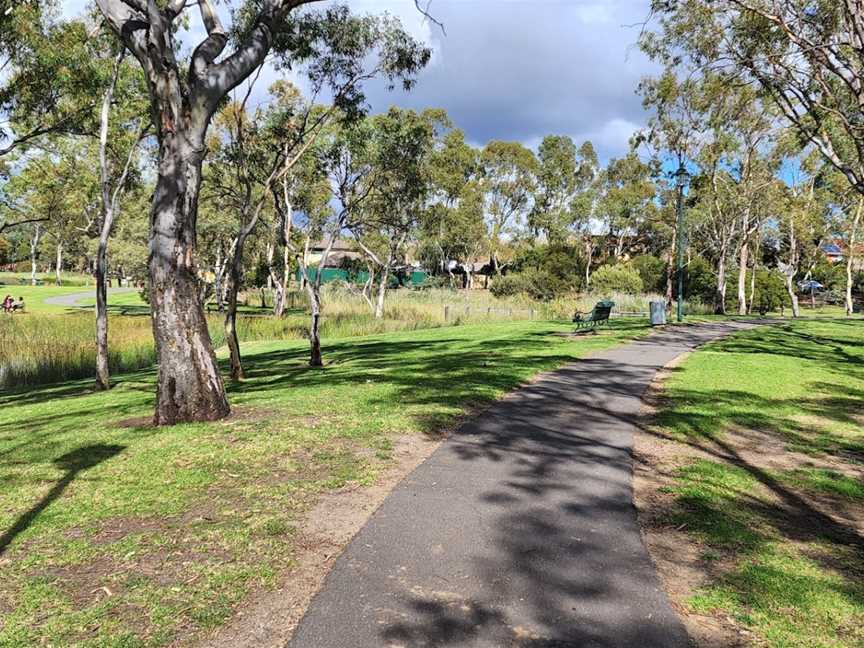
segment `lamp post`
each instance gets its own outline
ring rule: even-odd
[[[688,181],[689,175],[682,161],[674,176],[678,192],[677,199],[677,313],[677,322],[681,323],[683,320],[683,301],[684,297],[683,288],[684,242],[683,192],[684,188]]]

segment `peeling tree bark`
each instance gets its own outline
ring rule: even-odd
[[[140,62],[148,83],[151,113],[159,144],[157,176],[151,209],[149,251],[150,299],[158,368],[154,421],[157,425],[214,420],[227,416],[230,410],[199,298],[195,256],[197,213],[206,132],[214,112],[225,95],[260,66],[271,47],[273,28],[288,12],[309,0],[263,1],[248,34],[236,51],[217,63],[229,39],[210,0],[201,0],[197,3],[207,35],[192,52],[187,70],[177,61],[174,22],[186,5],[175,0],[161,5],[155,1],[97,0],[98,7],[115,33]]]

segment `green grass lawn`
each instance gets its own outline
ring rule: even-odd
[[[237,416],[225,422],[154,429],[146,425],[153,402],[153,372],[123,375],[110,393],[91,393],[88,381],[66,383],[49,388],[0,394],[0,647],[42,645],[103,647],[162,646],[176,641],[186,646],[194,635],[223,624],[250,589],[275,585],[278,574],[291,567],[297,527],[318,493],[349,484],[368,485],[392,462],[393,439],[406,434],[434,434],[470,408],[487,404],[539,372],[647,332],[644,323],[618,320],[600,334],[572,339],[554,334],[571,329],[567,324],[529,321],[431,329],[325,342],[325,370],[307,369],[305,341],[245,344],[244,353],[249,379],[229,391]]]
[[[46,284],[41,286],[19,285],[0,285],[0,301],[8,293],[17,301],[20,297],[24,298],[27,312],[23,314],[17,313],[13,316],[26,316],[36,313],[61,313],[69,310],[67,306],[47,304],[43,300],[52,297],[84,292],[93,288],[78,286],[59,286]]]
[[[670,528],[683,529],[702,547],[707,584],[686,603],[695,612],[733,618],[768,646],[864,646],[864,364],[864,323],[857,321],[820,321],[810,320],[759,328],[710,345],[692,355],[667,381],[654,433],[679,445],[677,465],[664,467],[675,475],[666,489],[674,498],[666,517]]]

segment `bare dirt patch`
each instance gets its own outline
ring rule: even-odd
[[[283,574],[278,586],[275,590],[260,590],[247,597],[231,622],[197,644],[197,648],[268,648],[286,645],[312,598],[319,589],[338,556],[398,483],[432,453],[440,445],[441,439],[432,440],[416,435],[400,437],[394,444],[392,464],[371,487],[353,486],[321,496],[299,525],[293,558],[296,567]]]

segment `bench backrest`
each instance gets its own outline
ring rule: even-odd
[[[610,319],[611,311],[614,306],[614,302],[603,301],[605,302],[599,302],[594,306],[592,319],[597,320],[601,320]]]

